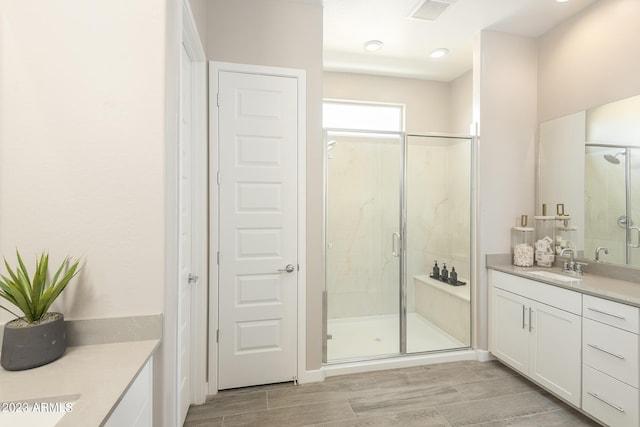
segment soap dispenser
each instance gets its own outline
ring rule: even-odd
[[[450,274],[449,281],[449,283],[453,285],[457,285],[457,273],[455,269],[455,267],[452,267]]]
[[[439,279],[440,275],[440,270],[438,266],[437,262],[436,260],[432,270],[432,278]]]
[[[441,280],[444,282],[448,282],[448,276],[449,274],[445,264],[444,263],[442,268],[441,275]]]

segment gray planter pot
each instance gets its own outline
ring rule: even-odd
[[[59,313],[47,313],[49,318],[38,324],[25,325],[21,319],[16,319],[5,324],[2,346],[2,351],[0,355],[0,364],[5,370],[13,371],[26,370],[47,364],[59,358],[64,354],[67,345],[66,328],[63,315]]]

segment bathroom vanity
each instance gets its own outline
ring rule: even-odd
[[[152,426],[152,356],[160,340],[137,341],[67,347],[64,357],[47,365],[24,371],[0,371],[0,425],[44,426]]]
[[[525,268],[508,265],[490,265],[488,273],[489,295],[489,350],[498,359],[570,404],[607,425],[637,427],[640,423],[639,411],[640,401],[639,382],[640,284],[586,274],[578,278],[560,274],[560,269]]]

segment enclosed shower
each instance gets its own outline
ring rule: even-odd
[[[607,254],[604,260],[620,264],[640,266],[640,147],[587,144],[585,148],[585,254],[591,258],[597,248],[606,248]]]
[[[416,134],[386,131],[325,129],[326,156],[325,165],[325,256],[326,274],[324,298],[325,325],[324,363],[331,363],[382,358],[466,348],[471,345],[471,239],[473,138],[467,136]],[[436,261],[441,272],[443,268],[458,275],[455,282],[431,277]]]

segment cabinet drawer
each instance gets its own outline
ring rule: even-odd
[[[583,364],[583,384],[582,407],[583,410],[606,424],[611,426],[622,427],[626,426],[633,427],[637,427],[639,422],[639,405],[640,393],[637,389],[614,379],[609,376],[587,366]]]
[[[582,296],[580,293],[518,276],[493,270],[489,270],[490,275],[489,279],[492,286],[524,296],[531,299],[578,315],[582,315]]]
[[[640,310],[638,307],[631,306],[588,295],[583,295],[583,316],[606,324],[638,334],[640,331],[640,318],[639,314]]]
[[[632,386],[637,388],[639,384],[638,369],[638,335],[588,319],[583,319],[583,363]]]

